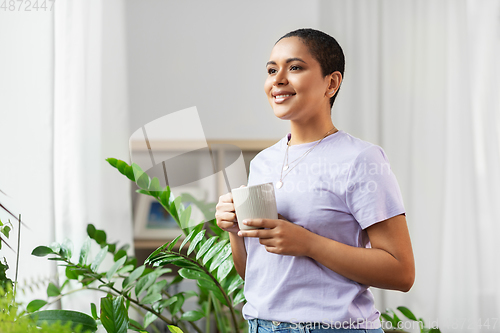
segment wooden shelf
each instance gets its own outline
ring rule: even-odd
[[[281,139],[271,140],[232,140],[214,139],[216,140],[198,141],[157,141],[151,140],[149,143],[151,147],[155,147],[155,150],[161,150],[170,151],[199,149],[201,147],[216,145],[233,145],[238,147],[243,151],[251,151],[262,150],[271,146]],[[148,150],[147,146],[144,143],[144,141],[130,141],[130,149],[139,152]]]

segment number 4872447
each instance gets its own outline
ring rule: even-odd
[[[0,10],[7,11],[52,11],[53,9],[55,0],[45,0],[41,1],[37,0],[3,0],[0,6]]]

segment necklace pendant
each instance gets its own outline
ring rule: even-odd
[[[285,171],[290,167],[287,165],[285,165],[283,168],[284,172]]]
[[[282,187],[283,183],[281,180],[276,183],[276,187],[279,189]]]

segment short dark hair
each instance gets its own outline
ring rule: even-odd
[[[311,54],[319,63],[322,70],[322,74],[324,77],[338,70],[342,74],[342,78],[344,77],[345,61],[343,50],[336,40],[331,36],[323,32],[309,28],[303,28],[288,33],[281,37],[275,44],[276,45],[281,39],[291,37],[297,37],[301,39],[308,48]],[[338,93],[340,86],[335,95],[330,98],[330,107],[332,108],[335,99]]]

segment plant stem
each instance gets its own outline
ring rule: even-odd
[[[19,214],[19,220],[18,218],[19,223],[18,232],[18,242],[17,246],[16,265],[15,281],[14,285],[14,303],[15,301],[17,288],[18,274],[19,263],[20,251],[20,242],[21,224],[21,214]]]
[[[209,291],[208,298],[207,306],[206,317],[206,327],[205,332],[210,332],[210,320],[211,312],[210,314],[211,306],[211,294]]]

